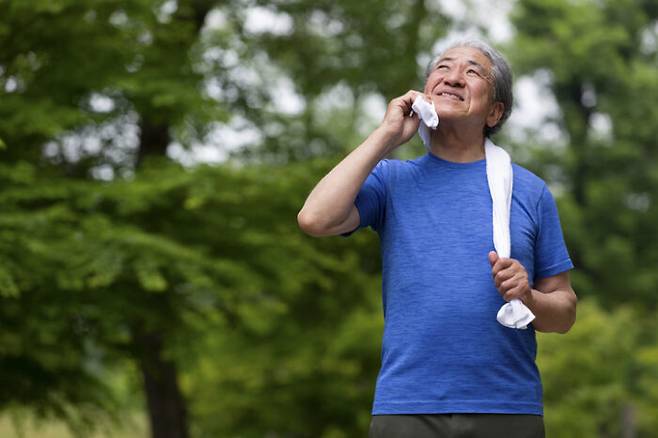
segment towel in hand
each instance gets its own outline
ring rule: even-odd
[[[419,124],[418,132],[423,142],[428,149],[430,144],[430,129],[435,129],[438,127],[439,121],[438,115],[435,110],[433,102],[429,102],[422,96],[418,96],[412,105],[412,109],[419,117],[422,123]]]
[[[496,145],[487,138],[485,142],[485,153],[488,185],[492,200],[493,234],[494,247],[499,257],[507,258],[511,257],[510,214],[513,184],[513,176],[510,156],[506,151]],[[525,329],[530,322],[534,320],[535,316],[519,299],[514,299],[502,306],[497,315],[497,319],[502,325],[512,328]]]

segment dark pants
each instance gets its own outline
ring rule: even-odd
[[[430,414],[428,415],[377,415],[372,417],[368,438],[499,438],[545,438],[543,417],[535,415],[499,414]]]

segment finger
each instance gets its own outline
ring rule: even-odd
[[[502,269],[496,272],[493,276],[495,282],[499,285],[504,281],[509,279],[516,275],[517,271],[516,271],[511,267],[507,267],[509,268]]]
[[[396,107],[401,109],[404,115],[414,116],[414,114],[412,110],[412,106],[415,99],[416,92],[414,90],[410,90],[403,95],[396,98],[391,101],[391,107]]]
[[[513,259],[499,257],[497,261],[495,263],[492,270],[493,275],[495,275],[500,271],[509,267],[514,263]]]
[[[505,291],[508,291],[520,285],[523,279],[522,276],[517,273],[514,273],[506,279],[500,283],[500,288]]]
[[[498,259],[498,254],[494,251],[490,251],[488,254],[488,259],[492,267],[493,267],[496,262]]]
[[[505,301],[510,301],[514,299],[519,299],[523,293],[523,285],[519,285],[513,288],[512,288],[505,292],[504,297]]]
[[[500,271],[494,276],[494,280],[495,282],[497,287],[501,287],[506,281],[508,281],[517,275],[517,274],[514,270],[510,269],[505,269]]]
[[[415,90],[408,90],[405,94],[399,97],[399,99],[400,99],[411,107],[411,106],[417,97],[418,96],[423,94]]]
[[[412,101],[415,100],[416,97],[424,94],[421,92],[416,90],[410,89],[403,96],[406,97],[408,96]]]

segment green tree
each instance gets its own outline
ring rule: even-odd
[[[240,94],[248,100],[244,106],[238,99],[236,109],[261,130],[262,141],[255,147],[241,151],[237,155],[243,159],[266,160],[276,162],[301,160],[320,155],[333,155],[350,150],[363,133],[357,134],[360,121],[367,120],[361,115],[363,99],[370,95],[384,96],[386,101],[420,85],[424,67],[438,38],[446,34],[450,23],[446,15],[433,3],[422,0],[391,1],[373,0],[354,2],[349,0],[325,1],[294,0],[269,2],[257,1],[255,5],[288,22],[289,30],[251,32],[245,19],[248,9],[232,8],[225,9],[229,24],[224,27],[238,34],[240,43],[232,45],[243,54],[242,62],[236,69],[252,68],[262,84],[275,83],[276,77],[292,81],[294,91],[302,98],[303,108],[298,114],[283,114],[267,104],[277,99],[258,87]],[[327,94],[340,89],[341,110],[327,106]]]
[[[92,388],[82,384],[77,391],[69,382],[79,373],[81,383],[92,380],[84,370],[96,349],[118,351],[116,344],[122,344],[123,353],[133,358],[141,371],[153,436],[187,436],[186,406],[178,385],[175,361],[167,355],[169,338],[184,322],[177,311],[180,284],[192,284],[194,290],[203,287],[191,281],[196,273],[220,269],[211,262],[204,265],[202,251],[179,244],[144,224],[122,221],[112,209],[107,215],[98,206],[78,210],[79,195],[99,190],[98,183],[84,182],[101,169],[125,176],[141,170],[149,157],[163,156],[172,140],[187,144],[193,139],[202,137],[208,121],[222,116],[221,105],[211,101],[203,90],[204,76],[199,67],[202,27],[213,2],[199,0],[176,2],[150,1],[63,1],[7,2],[0,3],[2,54],[0,58],[0,76],[3,93],[0,103],[0,136],[8,147],[1,153],[8,184],[3,187],[8,225],[2,258],[8,262],[2,276],[6,299],[7,321],[14,321],[13,332],[22,334],[19,315],[33,315],[32,328],[49,326],[28,310],[30,302],[46,303],[43,317],[61,315],[49,324],[63,324],[31,353],[25,351],[30,339],[8,339],[6,361],[3,353],[3,365],[26,383],[6,398],[23,403],[42,402],[45,410],[64,416],[68,406],[83,406]],[[74,341],[62,342],[62,338],[75,331],[75,319],[95,321],[103,316],[110,323],[94,337],[86,332]],[[72,346],[70,359],[55,362],[46,353],[59,347]],[[111,299],[80,303],[91,295],[82,292],[102,288]],[[42,396],[38,391],[36,373],[42,373],[54,392]],[[26,268],[37,262],[44,277],[31,278]],[[159,266],[166,260],[171,267],[167,274],[161,273]],[[22,257],[17,252],[23,242],[31,242]],[[23,354],[32,367],[18,367]],[[128,307],[121,306],[122,298],[134,302]],[[189,264],[174,262],[187,255]],[[105,102],[105,108],[99,108],[98,100]],[[133,130],[135,136],[121,134]],[[148,195],[137,191],[135,197]],[[131,199],[127,193],[121,202]]]
[[[257,292],[261,279],[250,272],[243,261],[224,252],[214,252],[207,236],[231,234],[231,221],[225,221],[227,208],[215,210],[213,218],[201,219],[206,212],[193,212],[202,186],[211,191],[217,183],[240,184],[229,173],[189,174],[169,165],[132,182],[119,182],[109,185],[90,182],[73,182],[67,179],[41,178],[35,172],[24,169],[19,181],[2,193],[3,256],[7,261],[4,268],[2,319],[8,331],[3,341],[3,379],[7,378],[3,401],[30,405],[76,423],[76,409],[91,408],[89,412],[110,407],[104,400],[110,391],[102,383],[108,369],[121,358],[133,359],[143,376],[147,401],[164,404],[151,420],[161,421],[157,415],[174,415],[166,391],[180,391],[163,385],[173,381],[178,386],[175,349],[195,334],[194,321],[215,313],[230,312],[230,304]],[[151,332],[157,332],[157,338],[147,338]],[[228,196],[228,202],[236,203],[236,198]],[[159,436],[158,428],[154,426],[153,435]],[[87,416],[81,420],[88,422],[94,418]]]
[[[238,322],[223,318],[212,322],[207,329],[209,334],[195,347],[201,350],[189,356],[199,358],[187,371],[186,379],[194,396],[191,406],[200,436],[263,436],[269,434],[305,437],[356,436],[366,434],[379,358],[379,342],[382,328],[378,245],[374,233],[362,232],[348,239],[315,239],[301,234],[293,220],[311,185],[330,168],[335,159],[328,159],[321,162],[306,162],[269,170],[270,176],[255,178],[242,192],[241,208],[245,237],[234,256],[250,261],[251,270],[266,280],[261,303],[245,303],[239,306],[242,317]]]
[[[258,57],[260,40],[240,33],[242,2],[222,5],[217,11],[226,17],[226,26],[207,30],[202,24],[214,3],[201,1],[173,2],[74,2],[61,0],[30,5],[18,2],[1,3],[3,54],[0,134],[7,146],[2,156],[3,241],[2,304],[0,313],[9,333],[2,345],[1,366],[9,384],[3,406],[11,403],[37,407],[42,414],[60,416],[78,426],[92,423],[95,411],[108,409],[109,388],[103,381],[112,365],[131,358],[141,375],[153,436],[187,436],[188,409],[179,384],[179,367],[194,364],[194,340],[209,327],[233,327],[237,337],[257,343],[278,335],[265,329],[285,325],[294,337],[276,339],[279,351],[291,342],[307,343],[307,351],[289,351],[288,363],[305,364],[323,352],[304,338],[312,330],[330,340],[333,327],[353,306],[357,315],[372,307],[364,289],[372,290],[373,260],[378,260],[371,240],[359,247],[367,256],[364,262],[349,250],[350,265],[339,265],[346,245],[311,241],[296,230],[294,218],[304,196],[319,174],[305,166],[288,178],[289,169],[208,169],[190,172],[161,160],[172,141],[188,145],[205,134],[209,121],[225,118],[227,105],[258,122],[261,111],[252,110],[254,96],[263,96],[254,106],[267,108],[267,83],[258,87],[240,82],[222,63],[205,62],[212,49],[227,51],[240,46],[234,35],[244,36],[250,50],[239,55],[247,62]],[[289,390],[298,377],[308,388],[290,395],[286,406],[292,410],[308,405],[309,396],[333,398],[340,387],[316,379],[365,375],[364,384],[347,398],[367,408],[376,367],[372,348],[344,361],[330,358],[319,371],[309,362],[306,375],[299,371],[286,377]],[[336,417],[335,430],[363,430],[363,418],[338,404],[328,405],[323,418]],[[214,417],[195,404],[212,428],[225,431],[246,427],[245,411],[232,410],[238,420],[213,425]],[[312,307],[317,293],[337,286],[331,275],[338,274],[345,288],[334,304],[329,297]],[[337,130],[328,122],[313,122],[315,141],[336,141]],[[218,81],[226,94],[238,96],[220,103],[208,98],[204,86],[210,79]],[[285,430],[285,426],[267,417],[250,430]],[[295,431],[324,431],[323,421],[313,417]],[[107,171],[117,180],[105,183],[93,179]],[[320,312],[325,324],[310,330]],[[416,74],[415,61],[402,69]],[[283,317],[278,309],[289,307],[291,314]],[[328,47],[332,39],[325,35],[320,41]],[[321,258],[315,244],[328,252]],[[40,312],[30,311],[37,302]]]
[[[577,323],[567,336],[540,334],[538,361],[545,389],[544,395],[546,418],[547,436],[568,437],[623,436],[652,437],[655,433],[658,414],[657,404],[658,376],[656,372],[657,346],[656,337],[650,345],[641,336],[644,327],[638,323],[638,313],[629,306],[622,306],[610,312],[603,310],[592,298],[580,303]]]
[[[577,279],[584,295],[593,290],[606,306],[631,299],[651,311],[656,311],[656,301],[653,297],[658,278],[653,267],[657,262],[655,249],[648,244],[658,232],[656,228],[658,210],[651,199],[656,198],[655,167],[658,114],[650,104],[658,91],[658,68],[656,64],[656,45],[646,41],[655,31],[656,10],[650,2],[570,2],[557,0],[549,2],[520,1],[512,17],[519,34],[514,42],[514,64],[522,74],[544,69],[550,73],[550,87],[560,107],[559,123],[567,140],[564,155],[556,147],[557,157],[546,151],[537,157],[542,164],[561,161],[564,165],[552,182],[561,183],[566,189],[561,203],[569,227],[565,229],[580,275]]]
[[[562,190],[559,203],[566,238],[577,269],[573,276],[576,291],[583,298],[594,299],[610,312],[610,321],[603,321],[604,316],[591,316],[591,304],[584,304],[585,320],[577,322],[573,342],[588,346],[573,361],[588,361],[598,369],[583,363],[569,367],[580,384],[555,379],[556,391],[547,393],[547,417],[556,434],[567,436],[577,414],[590,417],[580,425],[581,436],[609,436],[623,433],[627,436],[650,436],[654,427],[648,419],[656,414],[645,410],[655,396],[655,376],[645,369],[655,349],[656,288],[658,284],[655,269],[658,254],[651,244],[658,232],[656,168],[658,114],[651,104],[658,95],[658,69],[655,25],[658,11],[653,2],[538,1],[521,0],[516,5],[511,18],[518,32],[511,46],[515,68],[524,75],[544,71],[550,79],[549,86],[559,105],[560,113],[556,121],[564,138],[565,147],[536,148],[530,166]],[[620,325],[619,344],[608,333],[607,323]],[[542,337],[542,345],[559,341]],[[573,406],[573,414],[568,414],[561,406]],[[561,356],[555,347],[549,347],[550,354]],[[614,359],[614,367],[603,366]],[[617,310],[622,304],[632,309]],[[605,340],[600,346],[593,338]]]

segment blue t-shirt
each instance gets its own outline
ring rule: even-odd
[[[496,321],[496,314],[504,302],[493,281],[487,252],[494,250],[492,224],[492,203],[487,182],[485,160],[468,163],[453,163],[429,153],[410,161],[386,160],[379,162],[364,183],[355,201],[361,220],[359,227],[371,226],[380,236],[382,253],[384,329],[382,348],[382,362],[376,385],[372,414],[490,413],[543,414],[541,380],[535,363],[536,351],[535,331],[531,325],[525,330],[507,328]],[[543,180],[520,166],[513,164],[513,193],[511,211],[511,257],[520,261],[527,271],[531,282],[574,268],[564,242],[555,201]]]

